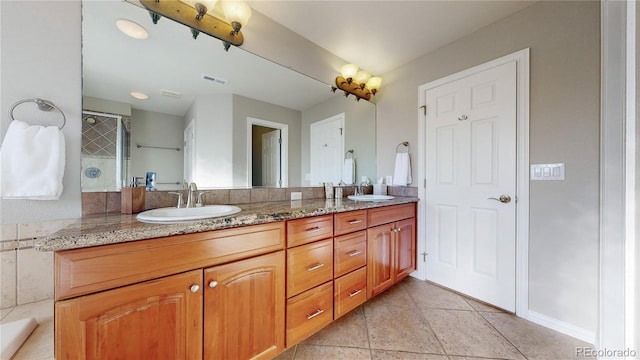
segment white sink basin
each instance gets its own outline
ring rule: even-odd
[[[239,207],[228,205],[208,205],[208,206],[189,208],[179,208],[171,207],[148,210],[138,214],[136,219],[139,221],[149,223],[177,223],[218,217],[231,215],[242,211]]]
[[[347,198],[351,200],[358,201],[380,201],[389,200],[394,198],[393,196],[385,195],[379,195],[367,194],[365,195],[349,195]]]

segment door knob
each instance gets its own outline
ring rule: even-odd
[[[193,293],[197,293],[199,291],[200,287],[199,285],[195,284],[190,287],[190,291]]]
[[[214,288],[217,287],[218,283],[217,281],[213,280],[211,282],[210,281],[208,285],[210,288]]]
[[[502,195],[498,198],[491,197],[487,199],[499,201],[503,203],[510,203],[511,201],[511,197],[508,195]]]

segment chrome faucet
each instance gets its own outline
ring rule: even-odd
[[[356,188],[357,194],[355,195],[364,195],[364,193],[362,188],[363,184],[364,186],[368,186],[368,181],[361,181],[363,182],[359,183],[357,189]]]
[[[188,187],[187,192],[187,200],[186,207],[189,208],[194,207],[195,205],[193,201],[193,192],[196,192],[197,190],[197,186],[195,182],[191,182]]]

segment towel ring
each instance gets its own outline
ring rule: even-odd
[[[15,120],[13,114],[14,109],[19,105],[28,102],[32,102],[37,105],[39,110],[48,112],[54,110],[60,113],[62,117],[62,125],[58,127],[61,131],[66,124],[66,118],[64,114],[56,105],[49,101],[38,98],[34,98],[32,99],[27,99],[21,100],[15,103],[10,107],[9,112],[9,116],[11,121]]]
[[[397,145],[396,149],[396,153],[399,153],[400,151],[400,147],[402,146],[406,146],[407,150],[407,151],[405,152],[410,153],[410,148],[408,140]]]
[[[348,150],[345,154],[345,159],[352,158],[354,158],[354,150]],[[351,155],[349,158],[349,154]]]

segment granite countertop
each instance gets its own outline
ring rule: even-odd
[[[57,251],[148,239],[250,225],[356,210],[416,202],[419,198],[413,197],[395,197],[394,199],[377,202],[370,202],[354,201],[347,199],[313,199],[297,201],[288,201],[268,202],[236,205],[243,210],[239,213],[230,216],[173,224],[155,224],[143,223],[136,220],[136,215],[111,214],[87,216],[79,219],[65,228],[50,236],[38,239],[34,243],[34,247],[40,251]]]

